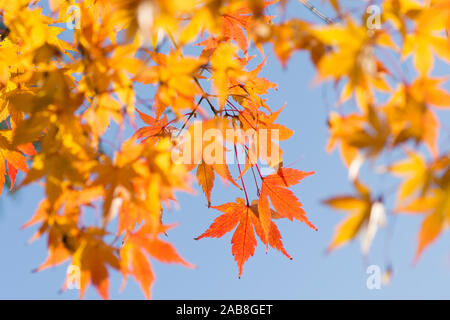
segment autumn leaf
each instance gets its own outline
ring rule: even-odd
[[[345,244],[356,237],[362,231],[363,237],[361,247],[363,254],[367,254],[369,250],[378,227],[385,225],[385,212],[384,205],[378,200],[372,200],[370,191],[366,186],[356,180],[354,184],[357,191],[357,195],[345,195],[330,198],[324,201],[325,204],[337,210],[348,212],[348,217],[337,226],[333,239],[327,249],[328,253],[329,252]]]
[[[422,222],[421,228],[418,237],[418,244],[414,260],[415,264],[419,260],[424,250],[432,243],[436,240],[443,230],[450,216],[450,204],[448,200],[450,197],[450,189],[447,181],[443,181],[445,184],[442,189],[436,188],[429,190],[425,195],[416,198],[406,205],[400,207],[396,211],[400,213],[415,214],[425,214],[426,216]]]
[[[259,159],[264,160],[270,167],[275,168],[282,163],[283,152],[278,143],[288,139],[293,135],[293,131],[285,126],[277,123],[274,123],[283,109],[284,106],[275,112],[270,112],[267,116],[264,112],[245,109],[239,113],[238,117],[241,123],[241,127],[249,138],[248,146],[246,146],[246,161],[245,166],[239,178],[255,165]],[[246,144],[241,141],[232,141],[235,143]]]
[[[139,284],[147,299],[151,298],[151,290],[154,280],[153,272],[148,258],[149,256],[163,263],[177,263],[187,267],[192,268],[193,266],[180,257],[174,247],[170,244],[162,240],[156,235],[149,233],[148,227],[143,226],[138,230],[128,235],[124,245],[120,251],[121,259],[121,269],[124,279],[123,278],[122,288],[125,286],[128,275],[132,275]],[[165,233],[170,227],[161,226],[159,233]]]
[[[207,198],[208,202],[208,208],[211,204],[211,191],[214,185],[214,171],[211,165],[205,164],[207,163],[202,162],[202,163],[198,165],[197,172],[197,176],[198,182]]]
[[[424,143],[435,157],[438,154],[437,145],[440,124],[435,113],[427,105],[426,95],[415,93],[421,85],[421,81],[418,80],[410,85],[400,85],[387,103],[383,108],[385,113],[394,139],[393,144],[400,145],[408,141],[413,141],[417,144]]]
[[[174,51],[167,55],[160,53],[150,53],[157,65],[148,67],[137,75],[133,80],[146,84],[155,84],[159,83],[158,91],[155,98],[157,98],[159,103],[165,108],[170,106],[177,112],[186,109],[194,109],[195,106],[194,97],[202,93],[200,89],[194,80],[195,76],[199,75],[200,71],[200,67],[204,64],[204,60],[191,57],[185,57],[179,52]],[[157,113],[157,118],[162,113],[160,109]]]
[[[118,270],[120,269],[120,261],[115,252],[114,248],[105,243],[97,238],[99,234],[99,230],[92,229],[87,232],[91,233],[80,245],[73,255],[72,265],[78,267],[80,271],[80,297],[83,298],[87,287],[91,284],[95,287],[102,298],[108,299],[109,293],[109,283],[107,265]],[[94,239],[90,238],[88,237],[94,237]]]
[[[190,169],[194,168],[198,165],[196,174],[198,182],[207,198],[209,205],[211,201],[211,192],[214,185],[215,177],[215,173],[225,182],[229,182],[241,190],[241,187],[236,183],[231,174],[227,164],[225,143],[228,129],[232,129],[231,123],[226,119],[214,117],[210,119],[199,122],[194,122],[185,133],[181,140],[182,151],[180,153],[180,158],[185,165]],[[215,135],[207,136],[206,132],[215,133]]]
[[[226,13],[223,15],[222,30],[222,34],[224,37],[228,37],[234,40],[238,45],[241,50],[246,54],[248,45],[247,42],[247,38],[245,35],[244,30],[246,30],[248,26],[248,21],[251,17],[249,8],[244,7],[231,12]]]
[[[174,127],[169,126],[168,120],[165,114],[161,119],[157,119],[141,112],[138,109],[137,111],[140,117],[148,126],[142,127],[134,133],[135,137],[144,141],[150,139],[151,143],[156,143],[159,139],[160,136],[166,136],[170,135]]]
[[[202,238],[209,237],[219,238],[232,231],[236,228],[231,241],[232,245],[232,253],[238,265],[240,279],[245,262],[254,254],[257,243],[255,236],[255,232],[264,244],[267,244],[280,251],[290,259],[292,259],[285,250],[281,241],[281,236],[276,226],[273,222],[270,225],[270,232],[267,238],[264,233],[259,216],[258,211],[255,211],[256,207],[256,203],[252,206],[247,206],[242,198],[238,198],[235,203],[229,203],[218,206],[211,207],[222,212],[221,216],[217,217],[207,231],[195,239],[198,240]]]
[[[335,148],[336,144],[339,144],[340,153],[343,161],[346,166],[349,167],[353,160],[357,157],[358,153],[358,148],[350,145],[344,137],[351,136],[354,129],[358,130],[362,129],[363,123],[363,118],[361,115],[353,114],[342,116],[334,112],[330,112],[328,123],[330,130],[330,136],[326,148],[327,152],[331,152]]]
[[[412,151],[409,151],[407,159],[400,161],[394,164],[390,168],[390,170],[394,175],[406,177],[399,188],[398,195],[398,199],[397,203],[399,204],[403,201],[409,197],[416,191],[420,191],[421,194],[424,194],[430,184],[431,177],[430,172],[428,165],[420,154]]]
[[[374,158],[379,154],[388,143],[391,133],[387,120],[383,113],[376,109],[371,105],[367,105],[366,111],[362,114],[353,113],[345,116],[341,116],[334,112],[330,113],[330,117],[328,122],[330,129],[330,137],[328,142],[327,151],[332,151],[336,143],[340,141],[340,149],[342,158],[344,162],[350,169],[353,162],[361,156],[365,159]]]
[[[395,47],[389,35],[382,30],[378,31],[375,35],[371,36],[364,25],[359,26],[351,20],[347,19],[345,25],[340,24],[338,25],[334,24],[318,28],[313,33],[317,39],[326,45],[334,47],[334,50],[329,50],[319,59],[318,68],[320,79],[333,79],[337,81],[346,79],[346,85],[341,93],[340,102],[346,101],[355,93],[360,110],[365,110],[368,104],[372,102],[372,87],[382,91],[389,91],[389,86],[384,78],[385,69],[374,53],[373,47],[377,45]]]
[[[228,90],[230,86],[230,81],[235,78],[243,77],[245,74],[239,61],[236,59],[237,47],[228,43],[224,43],[219,46],[214,52],[211,58],[211,66],[214,71],[212,78],[213,83],[216,89],[218,94],[218,98],[220,107],[224,107],[227,97],[228,99]]]
[[[450,94],[442,88],[442,84],[446,82],[446,78],[419,77],[411,84],[409,93],[413,96],[416,101],[420,101],[438,108],[443,108],[441,109],[449,108],[450,104]]]
[[[12,134],[11,130],[0,130],[0,196],[5,182],[5,175],[8,175],[10,182],[11,191],[15,184],[17,174],[19,170],[26,173],[28,172],[28,166],[26,162],[27,160],[25,156],[27,155],[31,156],[36,154],[34,147],[31,143],[19,146],[15,148],[12,144]]]
[[[262,184],[258,206],[259,213],[262,226],[265,236],[268,236],[270,232],[270,226],[271,216],[268,198],[279,215],[290,220],[296,219],[304,223],[313,229],[317,231],[317,228],[309,221],[301,204],[293,193],[287,187],[298,184],[302,179],[310,175],[314,174],[314,172],[302,172],[302,171],[290,168],[281,168],[275,173],[267,176],[262,179]]]
[[[450,61],[450,51],[447,38],[443,36],[438,35],[438,32],[444,30],[447,17],[437,10],[432,10],[428,11],[423,11],[416,17],[416,27],[414,32],[406,35],[402,53],[404,60],[411,54],[413,55],[413,63],[419,73],[423,76],[429,74],[433,67],[434,63],[434,54],[437,54],[442,60]],[[430,13],[434,11],[436,13],[432,15],[432,19]]]

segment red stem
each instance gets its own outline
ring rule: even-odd
[[[246,199],[247,206],[249,206],[249,202],[247,193],[244,181],[243,180],[242,174],[240,166],[238,157],[237,152],[236,144],[234,144],[234,148],[236,157],[236,159],[238,166],[239,173],[241,181],[245,195]]]
[[[263,178],[261,173],[259,169],[259,167],[256,162],[255,165],[259,174],[259,175],[262,181]],[[246,147],[247,153],[248,155],[248,146],[244,145],[245,149]]]

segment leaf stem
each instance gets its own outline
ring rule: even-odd
[[[248,195],[246,190],[245,183],[244,183],[241,169],[238,157],[237,151],[236,144],[234,144],[234,148],[236,157],[237,165],[238,163],[238,168],[240,176],[242,186],[245,194],[247,206],[249,206],[249,204]]]

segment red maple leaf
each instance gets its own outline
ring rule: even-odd
[[[271,220],[270,231],[268,237],[264,236],[263,230],[257,209],[256,203],[251,206],[247,206],[242,198],[238,198],[235,203],[227,203],[219,206],[211,207],[225,213],[216,218],[207,231],[195,239],[198,240],[205,237],[213,237],[218,238],[233,230],[237,226],[231,241],[232,245],[232,253],[238,265],[239,271],[239,278],[241,277],[244,263],[253,255],[257,244],[255,232],[264,244],[268,245],[280,251],[290,259],[292,259],[288,253],[284,249],[281,239],[281,235],[276,225]]]
[[[261,224],[265,235],[269,236],[270,232],[272,215],[269,204],[269,198],[277,214],[281,217],[287,218],[290,220],[296,219],[306,224],[313,229],[318,230],[308,219],[300,201],[288,187],[299,183],[304,177],[314,174],[314,172],[305,172],[290,168],[281,168],[275,173],[267,176],[263,178],[260,196],[258,203],[258,209],[260,216]]]

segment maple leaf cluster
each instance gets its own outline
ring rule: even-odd
[[[325,18],[325,24],[270,14],[287,9],[288,1],[238,0],[52,0],[46,1],[0,0],[2,23],[0,42],[0,191],[5,183],[16,190],[33,183],[42,185],[46,194],[34,215],[23,227],[39,224],[32,241],[46,235],[49,255],[37,271],[69,261],[80,273],[80,298],[92,284],[103,298],[109,298],[109,270],[116,269],[125,281],[130,275],[138,282],[146,298],[150,298],[154,276],[149,259],[191,267],[162,236],[172,227],[163,223],[164,215],[176,201],[176,192],[192,192],[193,177],[205,195],[209,206],[221,213],[204,233],[196,238],[219,237],[234,231],[231,242],[240,278],[245,263],[254,253],[258,237],[268,250],[269,246],[291,258],[284,248],[275,219],[299,220],[315,231],[300,201],[289,188],[315,172],[306,172],[284,166],[282,150],[278,142],[289,139],[294,132],[276,121],[284,108],[270,107],[266,95],[278,86],[259,75],[267,60],[265,52],[269,46],[285,67],[295,51],[304,50],[309,53],[320,81],[332,80],[339,93],[335,111],[330,111],[328,152],[338,147],[358,195],[338,196],[325,201],[328,205],[351,214],[339,227],[329,249],[334,249],[364,231],[362,250],[367,254],[378,227],[385,223],[384,197],[374,197],[371,190],[360,181],[359,172],[364,162],[372,162],[393,151],[406,152],[408,158],[402,162],[385,164],[386,171],[404,177],[394,212],[420,212],[427,215],[420,233],[418,254],[439,235],[450,217],[450,153],[438,149],[439,119],[435,110],[450,108],[450,95],[441,87],[447,79],[430,76],[435,59],[450,60],[449,29],[450,1],[430,1],[426,4],[408,0],[387,0],[383,2],[382,27],[369,31],[365,7],[360,17],[340,5],[339,1],[329,1],[339,19]],[[243,195],[232,202],[215,205],[212,198],[216,175]],[[410,82],[403,73],[404,61],[411,54],[418,76]],[[227,152],[244,155],[245,163],[230,164],[223,158]],[[429,161],[410,148],[423,144],[431,152]],[[262,175],[259,159],[273,169],[270,174]],[[343,104],[353,104],[358,111],[343,113]],[[256,198],[252,199],[249,190],[249,179],[256,187]],[[137,93],[143,87],[151,94],[147,99]],[[19,170],[25,174],[22,182],[15,184]],[[66,36],[64,25],[71,25],[71,37]],[[126,136],[127,128],[134,128],[134,134]],[[187,48],[199,54],[187,56]],[[379,94],[389,97],[380,103]],[[251,133],[243,137],[235,132]]]

